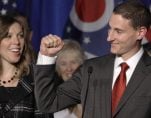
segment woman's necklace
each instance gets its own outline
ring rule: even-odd
[[[18,73],[18,69],[17,68],[14,74],[10,79],[6,81],[4,80],[0,80],[0,86],[3,85],[10,83],[15,79]]]

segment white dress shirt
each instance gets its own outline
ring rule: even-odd
[[[39,52],[37,61],[37,65],[43,65],[54,64],[56,60],[56,57],[58,56],[52,57],[51,57],[43,55]]]
[[[77,118],[77,116],[72,112],[70,112],[67,108],[65,109],[54,113],[54,118]]]
[[[124,62],[128,64],[129,67],[127,71],[126,72],[126,84],[128,84],[128,81],[129,83],[131,77],[138,62],[142,56],[144,51],[142,47],[137,53],[127,60],[125,61],[120,57],[116,57],[114,65],[114,71],[113,76],[112,89],[113,87],[115,82],[121,70],[120,64]]]

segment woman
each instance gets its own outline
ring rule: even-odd
[[[74,72],[83,62],[85,58],[84,52],[80,46],[79,43],[73,40],[64,40],[64,46],[62,50],[57,54],[56,65],[56,70],[60,76],[64,81],[66,81],[71,78],[71,77]],[[54,118],[81,118],[82,113],[82,109],[80,104],[73,106],[67,109],[65,109],[61,111],[54,113]]]
[[[0,118],[2,117],[7,118],[35,118],[33,117],[40,118],[52,118],[51,114],[45,114],[39,113],[39,112],[36,108],[36,107],[33,88],[33,79],[31,73],[31,65],[30,67],[31,60],[31,51],[29,47],[30,45],[27,37],[28,33],[27,33],[23,24],[12,16],[4,15],[6,16],[0,16]]]

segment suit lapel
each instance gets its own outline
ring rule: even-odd
[[[107,64],[106,62],[105,64],[101,70],[97,69],[101,72],[97,72],[97,73],[101,73],[100,80],[100,89],[98,90],[102,90],[99,92],[102,94],[98,97],[102,99],[100,101],[101,108],[100,106],[101,117],[110,118],[111,118],[111,100],[112,84],[113,72],[114,64],[115,56],[113,55],[111,56],[107,59],[106,60]],[[101,67],[103,66],[101,65],[100,65]],[[99,74],[98,75],[99,77]]]
[[[104,113],[104,116],[107,118],[111,118],[112,113],[111,112],[111,103],[112,105],[111,100],[112,86],[113,74],[113,70],[114,66],[115,56],[111,56],[114,58],[111,58],[111,62],[110,60],[107,65],[104,69],[105,69],[105,73],[104,73],[107,78],[105,79],[108,79],[109,83],[108,81],[108,85],[106,81],[105,86],[106,84],[104,91],[105,89],[104,94],[105,97],[106,95],[105,101],[103,106],[106,108],[102,108],[104,107],[101,108],[105,110],[101,113]]]
[[[151,61],[150,60],[146,60],[147,58],[146,59],[147,55],[145,53],[142,59],[141,59],[136,67],[136,68],[130,80],[130,81],[127,86],[123,96],[122,97],[120,102],[119,105],[118,105],[116,110],[114,114],[113,115],[113,116],[119,112],[120,110],[128,100],[129,99],[130,99],[133,94],[136,90],[141,84],[145,78],[145,77],[147,74],[148,73],[146,65],[147,66],[149,64],[151,64]]]

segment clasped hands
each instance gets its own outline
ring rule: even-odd
[[[61,38],[55,35],[50,34],[45,36],[41,39],[40,49],[40,53],[43,55],[51,57],[57,56],[56,55],[62,48],[64,44],[64,43]]]

